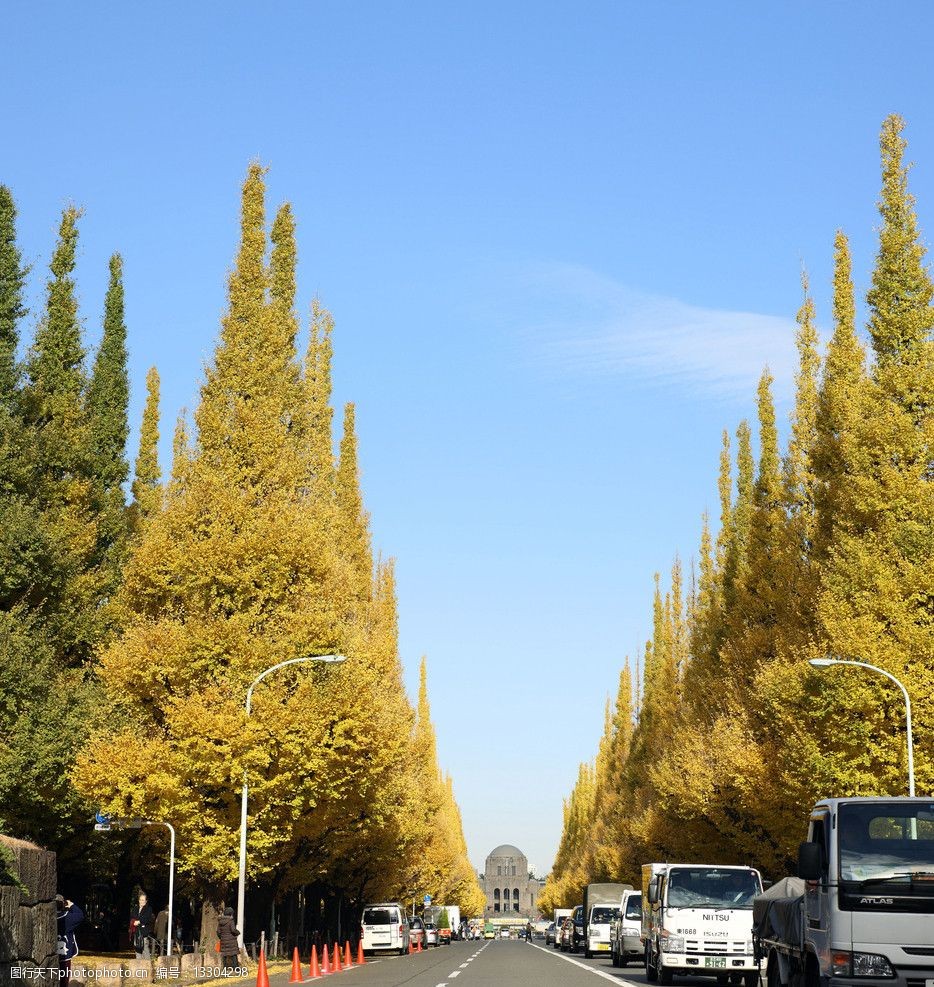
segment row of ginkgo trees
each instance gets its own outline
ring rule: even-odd
[[[770,375],[765,371],[758,387],[758,463],[746,422],[737,428],[734,476],[729,435],[724,431],[719,477],[720,519],[715,541],[705,518],[696,576],[686,592],[680,562],[675,562],[667,592],[656,582],[652,639],[646,645],[635,698],[628,660],[593,764],[584,764],[565,807],[563,832],[553,870],[540,900],[544,910],[579,901],[584,884],[603,879],[637,881],[642,862],[682,858],[755,864],[774,878],[789,871],[812,802],[823,796],[907,794],[905,711],[901,693],[878,674],[850,668],[812,669],[808,659],[830,655],[868,662],[888,671],[907,685],[913,706],[916,787],[922,794],[934,788],[934,465],[934,293],[908,182],[902,119],[892,115],[881,131],[882,183],[878,250],[867,298],[866,336],[858,332],[849,245],[842,231],[835,236],[832,336],[822,357],[808,282],[798,316],[796,397],[787,448],[780,453]]]
[[[112,399],[120,435],[95,437],[94,424],[95,382],[81,379],[84,360],[73,278],[77,212],[66,212],[47,293],[47,305],[25,368],[16,363],[16,345],[0,348],[13,397],[3,414],[35,420],[36,458],[62,452],[46,470],[62,487],[49,527],[68,551],[85,553],[67,570],[68,557],[51,559],[49,582],[71,592],[68,612],[95,624],[70,650],[52,641],[48,673],[32,686],[36,688],[79,686],[66,697],[80,712],[58,760],[73,802],[69,833],[44,832],[39,817],[3,813],[5,830],[55,846],[72,845],[92,806],[115,816],[168,819],[177,829],[179,872],[189,891],[228,896],[237,873],[240,788],[245,770],[250,783],[248,877],[279,896],[303,886],[338,891],[349,900],[430,894],[471,914],[482,910],[483,897],[468,858],[451,783],[438,769],[423,661],[417,709],[406,696],[399,653],[393,563],[374,559],[359,481],[353,404],[346,407],[338,457],[334,457],[331,398],[332,316],[315,302],[304,360],[297,353],[295,223],[286,204],[267,228],[263,171],[254,164],[243,186],[241,240],[218,344],[190,430],[182,420],[176,430],[171,476],[163,484],[157,460],[159,379],[151,370],[131,505],[126,505],[126,362],[121,286],[119,315],[123,392]],[[26,275],[15,249],[12,201],[3,189],[9,208],[0,239],[0,275],[15,270],[17,279],[0,277],[0,337],[22,317],[21,295]],[[66,602],[25,607],[21,599],[4,608],[0,647],[9,651],[14,630],[28,617],[31,634],[51,636]],[[31,505],[37,526],[52,494],[36,505],[27,475],[16,491],[0,490],[0,508],[29,532]],[[289,659],[338,652],[347,657],[341,665],[299,664],[273,674],[256,690],[249,718],[244,705],[247,686],[262,670]],[[0,713],[0,766],[29,756],[16,745],[31,742]],[[92,454],[100,448],[124,464],[106,476]],[[71,352],[43,342],[52,329],[72,342]],[[32,369],[41,357],[52,368],[44,374]],[[53,449],[51,437],[72,429]],[[17,421],[2,433],[17,436]]]

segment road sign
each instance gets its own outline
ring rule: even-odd
[[[109,817],[101,812],[99,810],[95,815],[95,823],[102,825],[109,825]]]
[[[432,900],[432,899],[431,895],[427,894],[424,897],[423,902],[425,906],[429,906],[431,904]]]
[[[96,831],[111,831],[111,826],[109,822],[103,823],[97,822],[94,827]]]

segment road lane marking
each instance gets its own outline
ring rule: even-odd
[[[463,969],[467,967],[467,962],[460,964],[460,969]]]
[[[532,944],[535,948],[547,953],[572,964],[584,970],[618,985],[626,985],[626,987],[643,987],[645,986],[621,977],[614,976],[604,971],[590,966],[580,961],[536,944]]]
[[[457,977],[461,974],[459,970],[453,972],[449,974],[449,978],[453,979]]]

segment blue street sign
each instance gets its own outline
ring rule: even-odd
[[[95,820],[97,824],[107,824],[109,821],[109,817],[99,811],[95,814]]]
[[[427,894],[425,894],[423,902],[425,906],[426,906],[430,905],[432,900],[431,895]]]

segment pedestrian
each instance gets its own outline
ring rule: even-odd
[[[59,981],[66,987],[70,983],[72,958],[78,954],[78,948],[74,929],[84,920],[84,912],[70,900],[66,899],[61,895],[56,895],[56,902],[59,968],[60,972]]]
[[[138,902],[131,912],[130,929],[131,941],[137,960],[150,959],[150,945],[154,932],[154,915],[145,892],[139,891]]]
[[[164,908],[158,914],[155,919],[154,930],[155,938],[158,944],[159,950],[159,955],[167,955],[168,914],[168,910]]]
[[[234,921],[234,909],[228,905],[219,917],[217,925],[224,975],[229,975],[238,965],[240,932],[236,927]]]

